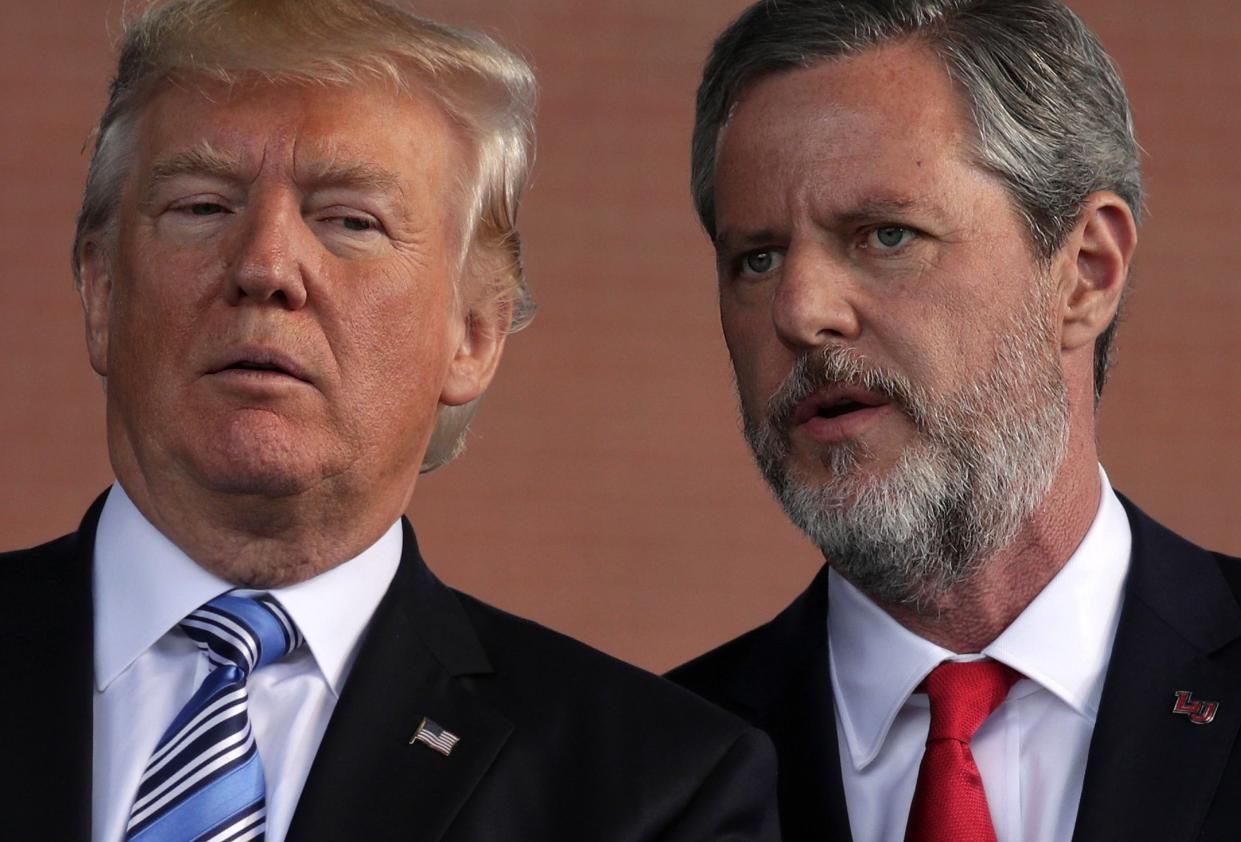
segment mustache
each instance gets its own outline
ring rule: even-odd
[[[788,431],[793,414],[800,403],[818,391],[837,386],[850,386],[863,389],[882,397],[905,413],[921,428],[926,415],[924,404],[910,381],[898,373],[886,370],[865,358],[860,352],[845,346],[828,346],[796,358],[791,370],[767,402],[767,417],[770,427],[782,434]]]

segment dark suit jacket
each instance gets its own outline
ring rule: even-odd
[[[443,586],[425,567],[406,522],[404,554],[395,578],[374,617],[315,758],[287,837],[290,842],[422,842],[596,840],[775,840],[774,756],[762,734],[682,689],[539,626],[509,615]],[[0,573],[6,589],[0,619],[3,682],[0,757],[6,782],[0,789],[4,839],[86,842],[90,839],[93,676],[91,561],[100,501],[90,510],[79,532],[34,549],[0,556]],[[461,738],[449,757],[408,740],[426,715]]]
[[[1132,563],[1088,759],[1074,842],[1122,842],[1241,839],[1241,661],[1241,560],[1201,550],[1156,523],[1123,498],[1133,531]],[[827,579],[825,567],[806,591],[774,620],[672,672],[670,677],[764,729],[775,741],[779,762],[779,796],[783,833],[787,842],[832,842],[851,839],[843,793],[827,648]],[[1220,701],[1214,721],[1198,725],[1172,711],[1178,689],[1191,691],[1194,699]]]

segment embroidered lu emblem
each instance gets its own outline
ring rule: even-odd
[[[1192,691],[1175,690],[1176,700],[1172,712],[1178,714],[1184,714],[1188,716],[1190,721],[1196,724],[1208,724],[1214,719],[1220,703],[1215,701],[1192,700]]]

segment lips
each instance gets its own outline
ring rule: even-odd
[[[888,397],[860,388],[842,385],[821,390],[796,403],[785,431],[795,430],[810,440],[825,445],[833,445],[854,439],[862,434],[873,424],[888,415],[894,405]]]
[[[218,374],[230,372],[264,372],[276,375],[281,375],[308,383],[312,382],[309,374],[304,367],[287,355],[270,349],[247,348],[231,351],[211,364],[207,370],[207,374]]]
[[[799,402],[796,406],[790,420],[792,427],[798,427],[816,418],[831,419],[843,418],[849,414],[886,405],[890,402],[888,398],[860,388],[847,386],[835,386],[815,393]]]

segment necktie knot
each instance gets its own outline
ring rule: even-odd
[[[184,842],[188,840],[262,840],[265,832],[265,781],[249,718],[247,706],[247,678],[252,671],[282,658],[302,643],[301,635],[284,609],[271,596],[244,597],[229,592],[200,607],[181,622],[180,628],[197,643],[213,667],[161,738],[144,771],[131,809],[126,838],[130,842]]]
[[[931,722],[928,740],[945,739],[956,740],[968,745],[974,734],[995,709],[1003,702],[1012,686],[1022,676],[1015,670],[992,659],[966,662],[943,662],[928,675],[923,685],[930,701]]]
[[[285,610],[271,596],[245,597],[227,593],[212,600],[190,614],[181,622],[180,627],[204,652],[215,667],[228,666],[237,668],[244,676],[285,656],[301,644],[302,638]]]
[[[928,675],[922,687],[929,696],[931,721],[926,748],[920,766],[906,831],[905,842],[997,842],[981,777],[971,751],[970,742],[978,728],[1004,699],[1011,687],[1021,676],[1011,668],[991,660],[966,662],[943,662]]]

